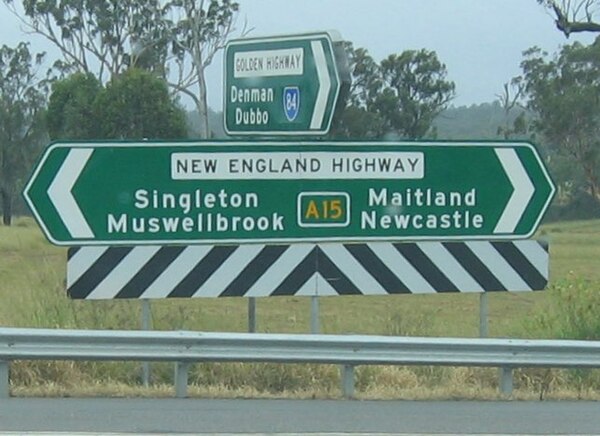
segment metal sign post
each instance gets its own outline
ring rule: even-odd
[[[256,298],[254,297],[249,297],[248,302],[248,332],[251,333],[255,333],[257,330],[256,307]]]
[[[151,304],[149,299],[141,299],[141,312],[142,316],[141,319],[142,323],[141,324],[142,330],[148,331],[152,329],[151,310]],[[150,362],[142,362],[142,382],[145,387],[149,387],[151,377]]]

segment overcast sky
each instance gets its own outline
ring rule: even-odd
[[[493,101],[504,83],[520,73],[519,64],[524,50],[535,45],[554,53],[560,45],[577,40],[587,43],[593,42],[594,34],[573,35],[569,41],[556,29],[549,13],[534,0],[237,0],[241,4],[237,27],[241,28],[245,19],[252,29],[251,36],[283,35],[310,31],[337,30],[345,40],[352,41],[355,47],[365,47],[377,61],[392,53],[399,53],[407,49],[426,49],[436,51],[439,58],[447,66],[448,78],[456,82],[456,98],[452,103],[457,106]],[[0,4],[0,39],[3,44],[13,45],[22,40],[30,40],[35,50],[50,49],[44,41],[24,34],[18,21]],[[218,57],[210,68],[207,77],[209,88],[209,105],[215,109],[221,109],[222,91],[222,58]]]

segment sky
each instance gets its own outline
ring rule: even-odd
[[[594,35],[590,33],[574,35],[568,40],[555,28],[552,17],[536,0],[238,0],[240,7],[236,28],[241,29],[245,22],[251,30],[250,37],[296,34],[314,31],[335,30],[357,47],[365,47],[376,61],[408,49],[432,49],[446,66],[449,79],[456,83],[456,98],[451,102],[455,107],[494,101],[502,91],[503,84],[521,72],[519,67],[523,51],[533,46],[538,46],[554,54],[560,46],[577,40],[587,44],[593,41]],[[42,38],[25,34],[17,19],[0,2],[0,44],[13,45],[22,40],[30,41],[35,51],[49,51],[49,57],[58,55]],[[220,111],[222,104],[223,61],[221,56],[217,56],[207,72],[209,106]]]

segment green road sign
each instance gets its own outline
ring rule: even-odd
[[[336,57],[341,60],[345,54],[341,45],[334,44],[329,33],[308,34],[267,38],[232,40],[225,48],[224,118],[225,130],[229,135],[322,135],[327,133],[342,89],[348,85],[350,80],[346,61],[336,62]]]
[[[309,241],[313,242],[336,241],[482,239],[509,239],[528,238],[535,231],[554,194],[555,188],[535,148],[528,143],[364,142],[262,142],[142,143],[56,143],[47,148],[26,187],[23,195],[48,238],[57,245],[74,245],[236,243]]]

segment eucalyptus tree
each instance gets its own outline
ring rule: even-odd
[[[600,0],[536,0],[549,10],[554,16],[556,28],[560,31],[568,38],[572,33],[585,32],[600,32]]]
[[[114,77],[103,86],[92,74],[77,73],[53,83],[46,116],[49,134],[52,140],[153,139],[178,139],[187,137],[185,112],[169,92],[166,82],[149,71],[135,68],[130,68],[124,73]]]
[[[60,50],[63,58],[56,64],[68,73],[79,72],[94,74],[102,84],[132,68],[139,68],[151,71],[166,80],[174,93],[184,94],[192,101],[201,119],[201,137],[209,137],[206,69],[234,32],[239,5],[234,0],[21,0],[22,9],[16,0],[2,0],[20,19],[27,29],[44,37]],[[245,27],[240,34],[245,35]]]
[[[355,49],[351,42],[345,42],[344,47],[351,77],[351,82],[347,97],[344,102],[344,106],[336,109],[332,125],[331,137],[350,139],[362,139],[377,138],[383,135],[383,121],[375,110],[374,105],[375,100],[382,87],[379,66],[366,49],[362,48]]]
[[[94,103],[98,95],[103,90],[102,85],[98,79],[90,73],[77,72],[65,78],[53,82],[46,115],[48,133],[51,140],[81,140],[100,139],[99,130],[101,123],[97,118],[94,109]]]
[[[208,88],[205,77],[206,68],[212,63],[215,56],[226,44],[235,30],[236,19],[240,4],[231,0],[171,0],[170,7],[172,16],[171,41],[171,46],[174,62],[172,74],[169,78],[170,86],[190,98],[194,104],[200,118],[200,137],[205,138],[209,137],[207,92]],[[245,35],[247,31],[245,25],[241,30],[241,36]]]
[[[350,103],[366,109],[370,109],[376,96],[381,90],[383,83],[380,74],[380,67],[365,48],[352,49],[347,50],[351,77],[351,82],[348,99]]]
[[[43,111],[45,107],[47,91],[45,78],[39,79],[38,74],[38,68],[43,59],[43,54],[34,55],[30,52],[28,44],[21,42],[16,47],[0,46],[0,198],[4,225],[11,225],[14,201],[29,169],[35,158],[45,136]]]
[[[98,137],[104,139],[134,139],[138,140],[149,139],[179,139],[187,137],[185,112],[173,98],[170,94],[166,83],[147,71],[133,68],[123,74],[115,77],[97,95],[93,103],[94,119],[98,122],[97,131]]]
[[[348,43],[346,47],[352,79],[350,90],[346,105],[335,119],[333,136],[348,138],[379,138],[389,136],[410,139],[420,139],[431,133],[434,119],[445,109],[453,98],[455,86],[453,82],[446,79],[447,73],[445,65],[439,61],[435,52],[426,50],[406,50],[399,54],[392,54],[377,64],[364,48],[355,49]]]
[[[21,5],[15,0],[3,0],[10,10],[19,18],[26,29],[45,38],[61,51],[62,59],[59,66],[72,72],[76,71],[94,74],[102,83],[133,66],[149,51],[166,51],[166,36],[168,25],[166,18],[167,4],[160,0],[22,0]]]
[[[600,37],[594,44],[587,46],[577,43],[563,46],[560,53],[552,57],[538,48],[528,49],[521,65],[523,72],[522,78],[529,108],[534,112],[537,118],[534,125],[552,151],[569,160],[582,172],[585,182],[585,189],[596,202],[600,202]]]
[[[527,113],[523,103],[524,91],[524,85],[521,78],[515,78],[509,82],[504,83],[502,92],[496,95],[499,104],[503,112],[503,123],[497,127],[497,135],[502,137],[506,140],[513,138],[525,138],[528,132]]]
[[[376,110],[385,121],[385,127],[388,131],[408,139],[419,139],[431,134],[431,129],[434,119],[446,108],[455,95],[455,84],[447,79],[447,71],[445,65],[439,61],[436,52],[424,49],[419,50],[406,50],[399,54],[390,55],[380,63],[380,73],[383,84],[374,104]]]

